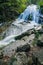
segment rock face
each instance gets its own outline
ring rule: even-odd
[[[9,57],[6,56],[5,58],[1,59],[0,60],[0,65],[32,65],[33,61],[32,62],[32,57],[28,56],[28,58],[25,52],[16,52],[18,53],[14,53],[16,54],[11,57],[10,56],[10,60]]]
[[[24,48],[24,50],[22,48],[22,51],[27,51],[25,50],[28,48],[28,52],[30,48],[28,47],[33,46],[31,45],[33,40],[34,40],[35,36],[36,35],[32,34],[28,36],[24,36],[21,40],[17,40],[14,42],[10,44],[3,48],[2,53],[3,51],[3,54],[11,57],[15,52],[15,51],[17,48],[18,47]],[[26,46],[25,47],[25,45],[26,45]],[[31,46],[29,46],[29,45],[30,45]]]
[[[35,52],[33,54],[33,60],[35,65],[43,65],[43,49],[39,50],[41,51]]]
[[[20,52],[16,53],[16,55],[12,58],[14,59],[15,57],[15,59],[12,64],[13,65],[31,65],[32,63],[32,58],[27,57],[25,53],[26,52]]]
[[[7,65],[31,65],[33,61],[32,60],[32,55],[31,57],[28,55],[26,54],[30,52],[27,51],[30,51],[30,45],[28,44],[24,44],[26,45],[19,46],[16,50],[15,54],[10,57],[10,59],[11,60],[7,60],[9,57],[6,56],[5,59],[0,61],[1,64],[0,65],[4,65],[2,64]]]
[[[27,44],[17,47],[15,55],[12,56],[10,65],[32,65],[33,62],[32,57],[31,55],[31,57],[28,55],[26,54],[29,53],[30,49],[30,45],[28,44]]]

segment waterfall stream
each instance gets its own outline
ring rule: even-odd
[[[25,9],[26,10],[22,13],[21,13],[17,20],[13,22],[11,26],[10,26],[8,30],[6,30],[5,34],[5,38],[2,40],[0,40],[0,47],[5,46],[13,41],[15,41],[14,37],[15,39],[15,37],[20,35],[28,30],[32,29],[33,27],[34,29],[34,25],[38,26],[39,15],[38,17],[39,13],[39,8],[38,10],[37,5],[32,5],[34,4],[30,5]],[[29,15],[31,15],[32,13],[32,21],[27,22],[28,20]]]

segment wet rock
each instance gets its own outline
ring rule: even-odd
[[[16,52],[26,52],[30,51],[30,45],[29,44],[25,44],[25,45],[18,47],[17,46]]]
[[[23,38],[25,36],[29,36],[29,32],[28,31],[24,33],[23,34],[16,37],[15,36],[15,40],[19,40]]]

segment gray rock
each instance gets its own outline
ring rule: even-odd
[[[16,55],[12,58],[16,58],[15,59],[12,64],[13,65],[31,65],[32,63],[32,58],[26,56],[25,52],[18,52],[20,53],[16,53]]]

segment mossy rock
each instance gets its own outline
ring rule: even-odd
[[[37,46],[42,47],[43,47],[43,42],[40,40],[37,41]]]

